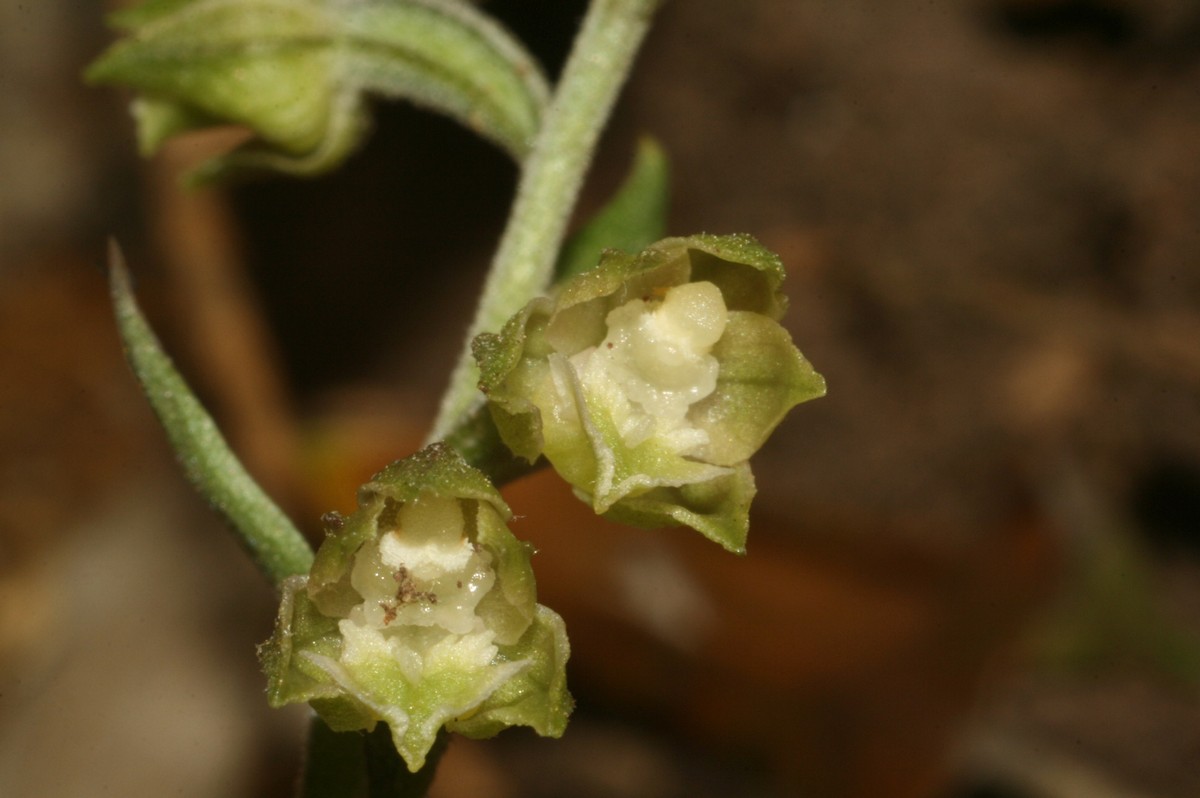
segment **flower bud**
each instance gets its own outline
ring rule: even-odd
[[[419,770],[441,727],[475,738],[487,737],[510,725],[529,725],[542,735],[560,736],[571,708],[563,673],[569,649],[561,617],[537,603],[528,545],[516,540],[505,524],[511,513],[489,481],[445,445],[435,445],[386,469],[360,489],[359,510],[348,518],[328,516],[329,533],[317,554],[309,576],[288,579],[274,635],[261,650],[273,707],[307,700],[334,730],[370,729],[381,719],[389,725],[397,750],[413,772]]]
[[[481,370],[481,385],[501,436],[514,453],[531,461],[543,455],[597,512],[639,526],[688,525],[732,551],[744,551],[754,482],[747,462],[793,405],[825,394],[824,381],[798,351],[778,322],[787,303],[779,288],[784,275],[781,261],[749,236],[698,236],[664,240],[635,255],[608,250],[597,267],[563,283],[551,298],[534,299],[498,333],[478,336],[474,351]]]
[[[470,3],[435,0],[149,0],[111,16],[110,21],[127,34],[87,69],[88,80],[126,86],[139,92],[133,107],[143,154],[153,154],[169,136],[222,124],[240,124],[254,132],[256,140],[201,167],[191,178],[204,181],[242,170],[273,170],[296,175],[316,175],[337,167],[362,143],[369,126],[368,96],[403,98],[452,117],[522,159],[539,124],[549,93],[540,69],[516,39]]]

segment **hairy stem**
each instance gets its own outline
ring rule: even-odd
[[[566,228],[596,144],[661,0],[593,0],[524,166],[511,214],[483,290],[478,309],[428,441],[444,439],[481,400],[477,391],[478,371],[470,353],[470,340],[481,332],[496,330],[531,298],[545,290],[550,281]]]

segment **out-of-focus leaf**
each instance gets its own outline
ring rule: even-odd
[[[564,280],[597,265],[604,249],[615,249],[627,252],[637,252],[664,236],[669,202],[669,164],[665,153],[654,139],[645,136],[639,143],[630,172],[609,202],[586,223],[565,245],[557,266],[557,279]]]

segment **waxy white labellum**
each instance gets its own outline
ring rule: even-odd
[[[598,346],[586,349],[568,359],[578,373],[585,392],[608,408],[626,445],[633,448],[654,435],[678,455],[698,455],[709,439],[708,434],[688,421],[687,414],[692,405],[712,394],[716,387],[719,365],[710,352],[724,331],[728,315],[720,290],[710,282],[699,282],[668,288],[662,298],[633,299],[610,312],[606,319],[608,334]]]

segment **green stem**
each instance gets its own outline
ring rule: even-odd
[[[449,742],[449,732],[441,731],[427,755],[425,765],[417,773],[410,772],[397,752],[388,726],[380,722],[373,731],[367,733],[364,743],[368,780],[368,798],[424,798],[435,776],[439,761]]]
[[[411,773],[397,752],[388,725],[380,722],[371,732],[334,732],[315,714],[311,719],[304,773],[297,794],[297,798],[424,798],[433,781],[439,761],[449,742],[449,733],[441,731],[428,754],[423,768]]]
[[[599,137],[661,0],[593,0],[525,164],[509,220],[483,289],[478,309],[428,441],[443,440],[481,400],[477,389],[478,371],[471,355],[470,342],[478,333],[497,330],[507,319],[548,286],[582,182]]]
[[[484,473],[497,488],[546,466],[545,458],[539,458],[535,464],[513,455],[503,442],[486,406],[476,408],[457,424],[444,441],[452,447],[471,465]]]
[[[367,785],[364,735],[359,732],[333,732],[320,717],[314,714],[311,718],[304,770],[297,794],[298,798],[366,798]]]

